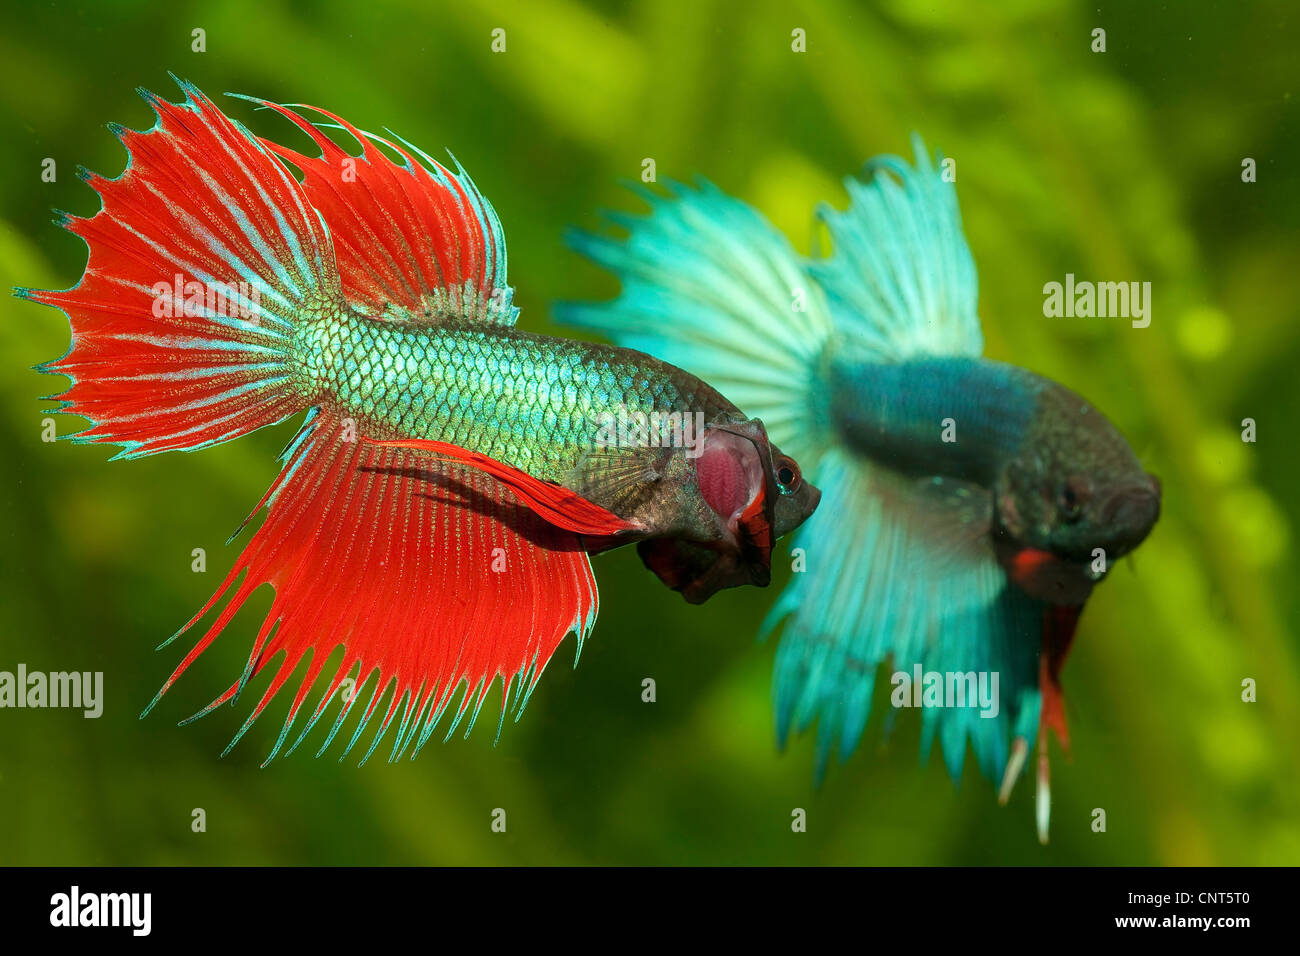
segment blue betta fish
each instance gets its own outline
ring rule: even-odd
[[[671,183],[667,197],[643,189],[651,214],[608,216],[629,233],[621,239],[574,231],[571,245],[622,279],[620,297],[606,303],[561,305],[560,319],[656,355],[707,380],[764,422],[772,441],[787,450],[824,494],[821,506],[793,540],[807,561],[780,597],[763,629],[782,629],[773,683],[778,742],[816,723],[818,780],[835,748],[844,759],[857,747],[868,718],[879,665],[889,660],[894,674],[925,676],[928,703],[932,675],[979,675],[997,690],[998,707],[927,706],[922,709],[922,757],[938,735],[949,773],[959,779],[969,741],[982,771],[997,784],[1004,804],[1036,740],[1039,756],[1036,814],[1039,837],[1046,843],[1050,810],[1048,729],[1068,747],[1060,675],[1085,601],[1117,560],[1144,540],[1158,517],[1162,490],[1117,429],[1085,398],[1027,369],[983,358],[974,262],[963,235],[955,188],[942,177],[917,138],[915,167],[898,157],[877,157],[846,183],[850,204],[844,212],[822,203],[816,211],[834,246],[828,257],[805,259],[753,208],[700,179],[693,187]],[[945,681],[962,699],[973,683]],[[894,699],[913,692],[895,675]]]

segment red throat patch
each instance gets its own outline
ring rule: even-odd
[[[1012,580],[1022,585],[1031,580],[1055,560],[1054,556],[1049,552],[1041,550],[1027,548],[1018,552],[1013,559],[1009,571]]]

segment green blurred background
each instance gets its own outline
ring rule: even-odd
[[[107,464],[107,449],[40,442],[42,396],[61,386],[29,368],[66,350],[68,325],[57,311],[8,298],[2,308],[0,380],[0,670],[103,670],[107,709],[98,721],[71,711],[0,710],[0,863],[124,864],[257,863],[1300,863],[1296,439],[1300,319],[1296,11],[1285,4],[1014,2],[645,2],[249,2],[6,6],[0,35],[0,285],[67,287],[86,261],[81,241],[49,224],[51,206],[89,216],[99,201],[73,174],[77,163],[116,176],[126,155],[103,124],[151,125],[137,84],[177,99],[168,69],[215,95],[228,90],[324,106],[371,130],[387,126],[432,153],[451,147],[495,205],[505,226],[523,328],[553,332],[551,302],[614,295],[615,282],[562,247],[564,225],[593,225],[599,207],[636,208],[619,186],[653,156],[661,177],[701,174],[756,204],[807,251],[816,200],[846,201],[839,180],[875,152],[907,152],[912,129],[958,162],[958,192],[977,264],[989,354],[1047,373],[1088,396],[1119,424],[1165,489],[1165,512],[1151,539],[1092,599],[1065,675],[1074,753],[1055,759],[1052,845],[1035,842],[1030,780],[1004,809],[970,762],[956,791],[937,760],[917,766],[918,721],[905,714],[889,742],[881,741],[880,703],[858,754],[814,791],[809,738],[776,753],[768,698],[773,646],[753,639],[776,589],[724,592],[703,608],[689,607],[644,571],[631,548],[596,559],[603,612],[576,672],[571,639],[558,652],[521,723],[508,726],[494,749],[490,726],[396,765],[294,756],[259,770],[288,701],[281,700],[228,758],[217,759],[250,702],[179,730],[174,723],[214,697],[242,667],[266,594],[144,722],[136,718],[185,649],[151,650],[207,598],[236,555],[222,543],[271,481],[290,423],[204,453]],[[1153,324],[1140,332],[1121,320],[1044,319],[1042,285],[1069,272],[1085,279],[1152,281]],[[229,99],[221,105],[255,130],[300,145],[283,122]],[[1256,418],[1259,442],[1242,444],[1239,422]],[[808,810],[808,833],[790,832],[794,807]],[[208,549],[207,574],[190,571],[194,547]],[[1257,160],[1258,182],[1241,182],[1242,158]],[[657,680],[658,702],[641,702],[642,678]],[[1107,810],[1108,833],[1089,829],[1094,807]],[[492,28],[506,29],[507,52],[490,52]],[[42,158],[56,158],[57,182],[40,181]],[[1240,701],[1246,677],[1258,681],[1258,703]],[[507,809],[507,833],[489,829],[495,807]],[[191,832],[191,810],[206,809],[207,832]],[[807,53],[791,52],[793,28],[807,31]],[[207,52],[190,52],[193,28],[206,30]],[[1107,30],[1107,52],[1089,50],[1095,27]]]

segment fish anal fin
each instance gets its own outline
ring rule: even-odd
[[[988,719],[972,708],[924,708],[921,713],[923,752],[927,741],[939,741],[951,772],[959,774],[968,742],[987,778],[1003,781],[1015,737],[1023,737],[1030,748],[1036,740],[1041,706],[1038,684],[1044,608],[1008,583],[988,532],[992,505],[986,492],[955,484],[925,485],[837,448],[819,463],[813,479],[825,492],[819,509],[796,533],[793,546],[807,554],[806,572],[792,575],[792,583],[767,618],[766,629],[785,621],[774,676],[778,737],[818,722],[818,759],[834,745],[843,756],[858,744],[872,708],[870,676],[886,661],[891,672],[999,674],[999,712]],[[834,556],[833,573],[817,573],[817,555]]]
[[[446,710],[454,709],[453,726],[462,717],[476,715],[498,677],[504,686],[502,710],[521,709],[554,651],[569,632],[577,634],[579,648],[595,621],[598,600],[594,577],[579,535],[548,522],[490,473],[414,449],[342,440],[338,421],[324,414],[290,453],[268,499],[267,516],[210,602],[181,632],[190,629],[223,598],[227,598],[213,623],[158,693],[159,698],[221,632],[256,589],[268,582],[276,590],[270,611],[255,639],[244,676],[218,699],[233,699],[242,685],[271,666],[276,674],[235,739],[240,737],[287,684],[296,667],[310,654],[306,683],[295,686],[292,704],[271,757],[280,750],[324,664],[341,645],[343,662],[329,677],[293,748],[322,716],[348,674],[357,673],[358,686],[377,673],[376,692],[362,719],[384,710],[367,758],[392,720],[400,730],[389,759],[425,742]],[[323,752],[355,701],[346,701]],[[389,707],[378,708],[379,698],[392,689]],[[356,744],[363,728],[358,726],[343,754]]]

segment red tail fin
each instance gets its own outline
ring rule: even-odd
[[[62,224],[87,242],[91,253],[79,285],[64,291],[17,290],[22,296],[63,309],[71,320],[72,344],[68,354],[40,368],[72,377],[72,386],[61,396],[64,410],[92,421],[74,440],[121,444],[126,458],[174,449],[190,450],[233,438],[306,408],[306,400],[294,394],[294,371],[290,355],[293,329],[304,306],[339,298],[339,286],[329,234],[307,201],[302,187],[267,149],[190,84],[181,83],[188,99],[179,105],[142,92],[157,114],[157,124],[146,133],[110,126],[129,151],[128,167],[116,180],[85,172],[82,177],[102,196],[102,210],[91,218],[65,217]]]

